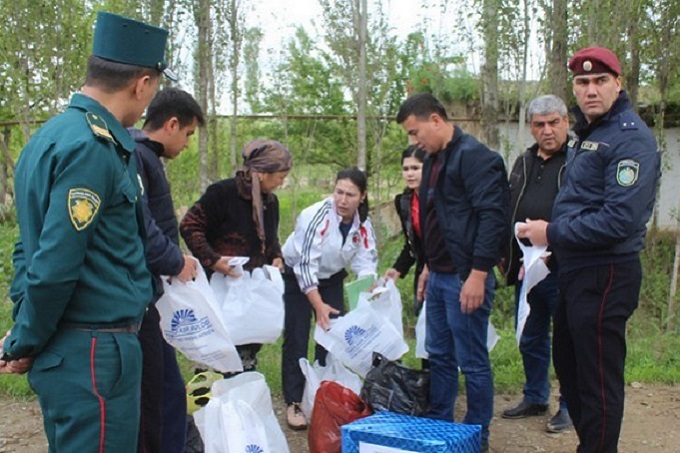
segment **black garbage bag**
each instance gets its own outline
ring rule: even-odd
[[[366,376],[359,396],[375,411],[387,410],[397,413],[415,416],[423,416],[430,408],[430,377],[429,370],[418,370],[410,368],[398,362],[388,360],[379,353],[373,352],[373,366]]]

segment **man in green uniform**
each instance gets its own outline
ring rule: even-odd
[[[11,290],[14,324],[3,345],[2,365],[14,369],[22,358],[33,358],[33,366],[28,376],[30,385],[39,397],[50,452],[133,452],[136,448],[140,409],[141,351],[137,337],[138,325],[153,294],[151,277],[146,265],[143,239],[145,235],[139,202],[141,194],[134,156],[135,142],[125,129],[137,121],[155,94],[166,65],[163,55],[168,31],[116,15],[100,12],[95,30],[92,54],[89,59],[85,84],[80,93],[74,95],[67,110],[49,121],[34,135],[22,152],[15,171],[16,204],[20,233],[13,256],[15,272]]]

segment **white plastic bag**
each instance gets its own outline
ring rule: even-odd
[[[271,451],[268,442],[266,432],[263,421],[250,405],[242,400],[233,401],[227,400],[226,403],[221,405],[221,413],[224,429],[223,433],[226,440],[227,451],[232,452],[267,452]]]
[[[262,419],[249,404],[242,400],[211,398],[207,405],[194,414],[194,419],[204,444],[204,453],[211,453],[269,452],[273,451],[269,446],[265,425]]]
[[[401,296],[399,290],[392,279],[387,279],[384,285],[376,287],[372,292],[363,292],[359,294],[359,299],[369,302],[373,309],[388,320],[403,337],[402,310],[402,305]]]
[[[288,443],[274,412],[271,394],[263,375],[255,371],[248,371],[227,379],[221,379],[213,384],[211,389],[212,399],[216,399],[224,404],[228,401],[234,402],[242,401],[248,404],[262,421],[267,438],[269,449],[264,451],[268,453],[289,453]],[[233,436],[235,433],[228,432],[225,436]],[[240,450],[242,452],[247,450]]]
[[[242,277],[234,278],[218,273],[213,274],[210,283],[221,311],[223,321],[236,345],[256,343],[275,343],[280,336],[283,328],[284,319],[283,284],[279,269],[273,266],[265,266],[261,268],[255,268],[252,272],[244,271]]]
[[[195,281],[184,283],[174,278],[170,283],[163,277],[164,295],[155,303],[160,315],[160,327],[166,341],[185,355],[191,360],[219,371],[224,372],[243,371],[242,363],[227,329],[222,322],[222,317],[202,267],[197,263],[198,272]]]
[[[409,349],[403,337],[390,322],[386,322],[385,318],[360,297],[358,307],[347,314],[331,321],[331,328],[325,332],[317,323],[315,327],[314,340],[337,357],[343,364],[364,378],[372,366],[373,352],[379,352],[389,360],[397,360]]]
[[[328,353],[326,359],[326,366],[320,366],[316,360],[313,365],[309,363],[308,358],[299,358],[299,365],[306,379],[302,400],[300,406],[307,419],[311,421],[311,416],[315,397],[322,381],[333,381],[351,390],[358,395],[359,394],[363,383],[360,377],[345,367],[332,353]]]
[[[416,358],[427,359],[429,356],[425,346],[426,334],[426,301],[423,301],[423,304],[415,326],[415,336],[416,340],[415,353]]]
[[[193,415],[195,424],[201,436],[203,443],[205,453],[224,453],[228,451],[227,448],[226,431],[221,417],[222,411],[222,404],[219,400],[211,398],[205,406],[196,411]]]
[[[530,306],[528,303],[528,295],[533,287],[542,281],[550,272],[544,260],[552,253],[547,251],[547,245],[541,246],[527,246],[517,237],[518,231],[518,227],[526,224],[522,222],[516,222],[514,228],[517,243],[523,255],[523,265],[525,270],[519,297],[518,304],[516,334],[516,341],[519,346],[526,321],[530,312]]]

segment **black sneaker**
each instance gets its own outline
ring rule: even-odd
[[[546,428],[547,432],[554,433],[561,433],[569,430],[573,425],[573,423],[567,410],[560,409],[551,419],[547,424]]]
[[[515,407],[507,409],[502,412],[502,417],[508,419],[517,419],[524,418],[532,416],[542,416],[547,412],[548,408],[548,404],[536,404],[528,403],[523,400]]]

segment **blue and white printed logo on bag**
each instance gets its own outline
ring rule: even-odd
[[[200,319],[196,317],[193,309],[183,309],[173,312],[171,323],[171,330],[165,333],[179,340],[197,337],[197,335],[202,336],[210,333],[214,330],[210,319],[206,316]]]
[[[248,453],[264,453],[264,451],[260,446],[253,444],[246,446],[245,452]]]
[[[360,355],[370,343],[374,341],[380,334],[380,330],[377,326],[372,325],[367,329],[365,329],[356,325],[354,325],[345,330],[344,337],[346,344],[345,352],[350,358],[354,358]]]
[[[346,330],[344,335],[345,339],[348,345],[352,346],[356,342],[366,333],[365,329],[355,325],[350,327]]]

